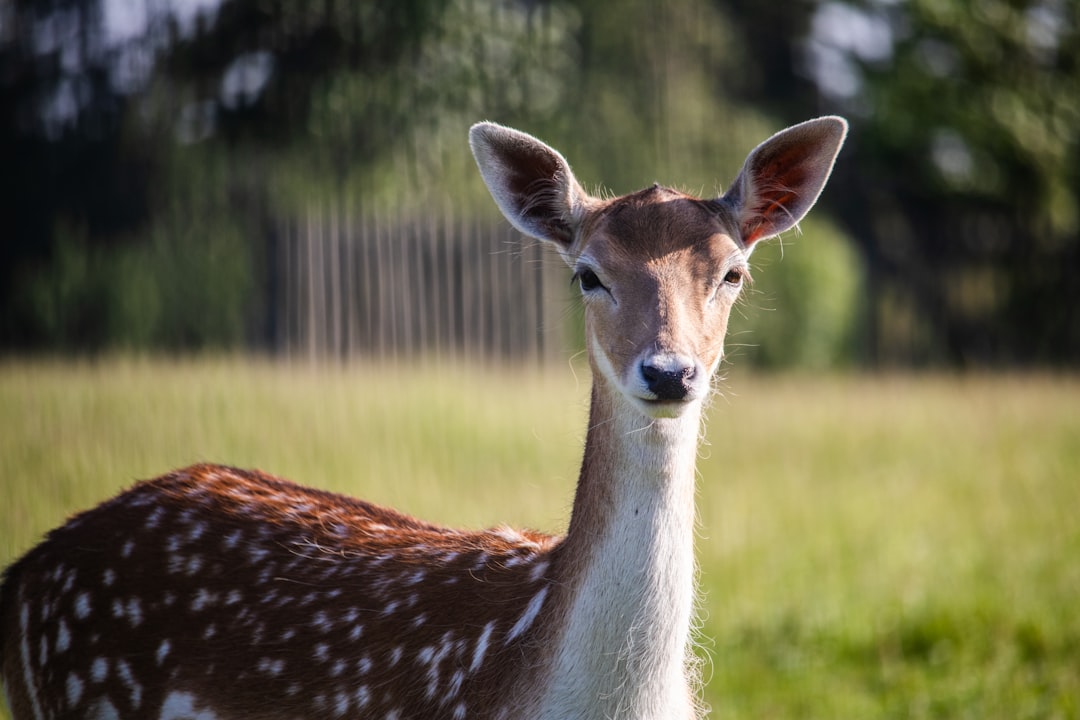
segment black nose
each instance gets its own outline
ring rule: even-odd
[[[649,391],[655,395],[657,400],[666,401],[677,401],[682,400],[689,394],[696,371],[695,366],[660,367],[644,362],[641,367],[641,373]]]

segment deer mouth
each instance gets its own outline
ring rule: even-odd
[[[680,416],[690,407],[696,404],[699,399],[695,393],[690,393],[679,399],[650,398],[640,397],[635,398],[645,414],[654,419],[676,418]]]

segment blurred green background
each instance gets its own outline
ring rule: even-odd
[[[699,636],[712,718],[727,720],[974,720],[1067,719],[1080,717],[1080,483],[1080,378],[1046,375],[768,374],[732,371],[712,403],[699,459],[697,555],[700,569]],[[560,533],[565,529],[584,436],[589,379],[581,363],[546,369],[454,363],[355,363],[327,366],[233,359],[112,359],[102,362],[11,362],[0,364],[0,565],[6,565],[70,513],[92,506],[139,479],[205,459],[253,467],[399,508],[431,521],[476,528],[506,523]]]
[[[559,327],[567,304],[559,263],[529,251],[518,262],[519,240],[497,217],[464,142],[469,124],[487,118],[532,132],[563,152],[588,187],[622,194],[657,181],[707,196],[731,181],[750,148],[785,125],[834,111],[852,120],[851,136],[806,235],[784,237],[786,263],[773,263],[746,309],[744,364],[772,367],[1071,367],[1080,357],[1080,256],[1080,4],[1073,0],[886,0],[770,3],[698,0],[397,0],[390,2],[255,0],[10,0],[0,6],[0,234],[0,350],[86,354],[110,350],[191,351],[218,349],[344,357],[462,353],[551,359],[576,335]]]
[[[580,310],[561,260],[508,228],[483,187],[466,144],[468,126],[484,118],[532,132],[563,152],[590,191],[624,193],[659,181],[702,196],[720,193],[754,145],[786,125],[829,112],[848,117],[852,131],[821,201],[798,231],[754,251],[754,282],[736,308],[699,463],[702,652],[708,654],[706,696],[716,718],[1080,718],[1080,312],[1080,3],[1075,0],[869,0],[862,2],[436,0],[9,0],[0,4],[0,559],[5,566],[68,515],[166,469],[205,459],[252,467],[389,504],[434,521],[479,528],[504,522],[563,531],[582,445],[589,376],[581,355]]]

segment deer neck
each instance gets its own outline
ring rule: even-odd
[[[694,404],[679,417],[650,420],[595,374],[584,458],[569,529],[561,549],[557,582],[566,589],[566,615],[555,651],[549,704],[540,717],[594,717],[576,712],[583,707],[599,713],[595,717],[676,718],[692,716],[692,701],[687,676],[687,655],[694,595],[695,562],[693,552],[695,459],[700,422],[700,404]],[[597,708],[598,699],[609,706]]]

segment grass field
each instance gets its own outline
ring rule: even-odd
[[[758,376],[734,373],[714,401],[699,464],[700,561],[702,576],[702,646],[709,655],[706,695],[716,719],[851,718],[967,718],[971,719],[1080,718],[1080,378],[1039,376],[877,377]],[[312,369],[256,362],[111,360],[98,363],[0,363],[0,565],[5,565],[74,511],[92,505],[139,479],[203,459],[252,467],[396,506],[431,520],[476,527],[506,522],[558,532],[567,519],[584,429],[588,376],[565,367],[540,371],[417,365]]]

